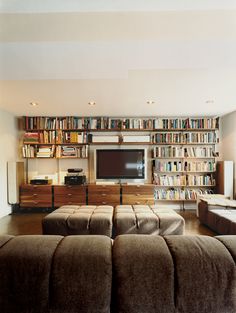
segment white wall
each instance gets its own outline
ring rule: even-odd
[[[7,201],[7,161],[16,161],[18,153],[18,140],[17,123],[17,119],[13,115],[2,110],[0,110],[0,150],[1,148],[0,157],[0,218],[11,213],[11,207]]]
[[[226,160],[230,160],[234,161],[234,198],[236,198],[236,146],[236,111],[233,112],[228,114],[222,117],[222,146],[222,150],[221,155],[222,153],[222,158],[220,159]]]

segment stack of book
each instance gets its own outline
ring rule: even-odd
[[[47,146],[46,147],[42,146],[41,148],[40,146],[36,154],[36,157],[41,158],[48,158],[53,157],[54,150],[54,146],[51,147]]]
[[[23,141],[25,143],[38,143],[39,141],[39,136],[38,132],[27,132],[24,134]]]

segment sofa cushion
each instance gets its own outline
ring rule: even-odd
[[[32,312],[37,313],[48,312],[49,304],[49,288],[50,272],[53,257],[56,247],[63,237],[59,236],[20,236],[12,238],[4,245],[0,248],[0,311],[6,313],[25,313]]]
[[[51,313],[63,312],[72,313],[76,312],[89,313],[93,312],[100,313],[110,312],[111,285],[112,275],[111,239],[105,236],[67,236],[58,247],[55,253],[55,260],[51,275]]]
[[[236,312],[236,269],[235,264],[229,252],[224,245],[215,238],[204,236],[166,236],[165,239],[171,253],[175,267],[175,286],[176,312],[187,313],[207,313],[211,312],[218,313],[231,313]]]
[[[30,236],[29,235],[9,238],[0,236],[0,243],[5,240],[5,244],[0,247],[0,313],[73,313],[77,312],[86,313],[110,313],[111,286],[112,276],[111,239],[105,236],[78,236],[64,237],[51,235],[37,236]]]
[[[174,267],[172,258],[164,239],[159,236],[137,235],[122,235],[115,238],[113,249],[113,273],[114,271],[113,283],[114,299],[116,300],[113,304],[116,309],[115,312],[136,313],[154,313],[159,312],[166,313],[170,313],[174,312]]]

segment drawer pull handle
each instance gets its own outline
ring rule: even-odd
[[[140,194],[138,193],[136,193],[136,196],[140,196]]]
[[[34,201],[34,204],[38,204],[38,202],[36,201]]]
[[[104,194],[103,192],[102,196],[106,196],[105,192]]]
[[[107,204],[107,202],[102,202],[102,204]]]
[[[140,204],[140,202],[135,202],[135,204]]]
[[[36,194],[33,194],[33,196],[37,196],[39,194],[34,193]]]
[[[70,194],[69,192],[68,196],[72,196],[71,192]]]

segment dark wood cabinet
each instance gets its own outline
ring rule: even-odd
[[[115,207],[115,206],[120,204],[120,186],[119,184],[115,185],[103,185],[89,184],[88,187],[88,204],[91,205],[110,205]]]
[[[33,185],[25,184],[20,186],[20,207],[23,208],[43,208],[52,207],[52,186],[50,185]]]
[[[54,207],[59,207],[63,205],[86,205],[86,188],[88,188],[84,185],[59,185],[55,185],[54,188]]]
[[[120,204],[127,204],[131,205],[140,204],[154,204],[154,185],[150,184],[140,185],[128,185],[124,184],[122,185],[118,184],[112,185],[99,185],[95,184],[83,185],[35,185],[25,184],[20,186],[20,207],[25,208],[44,208],[51,207],[57,208],[63,205],[110,205],[114,207]]]

